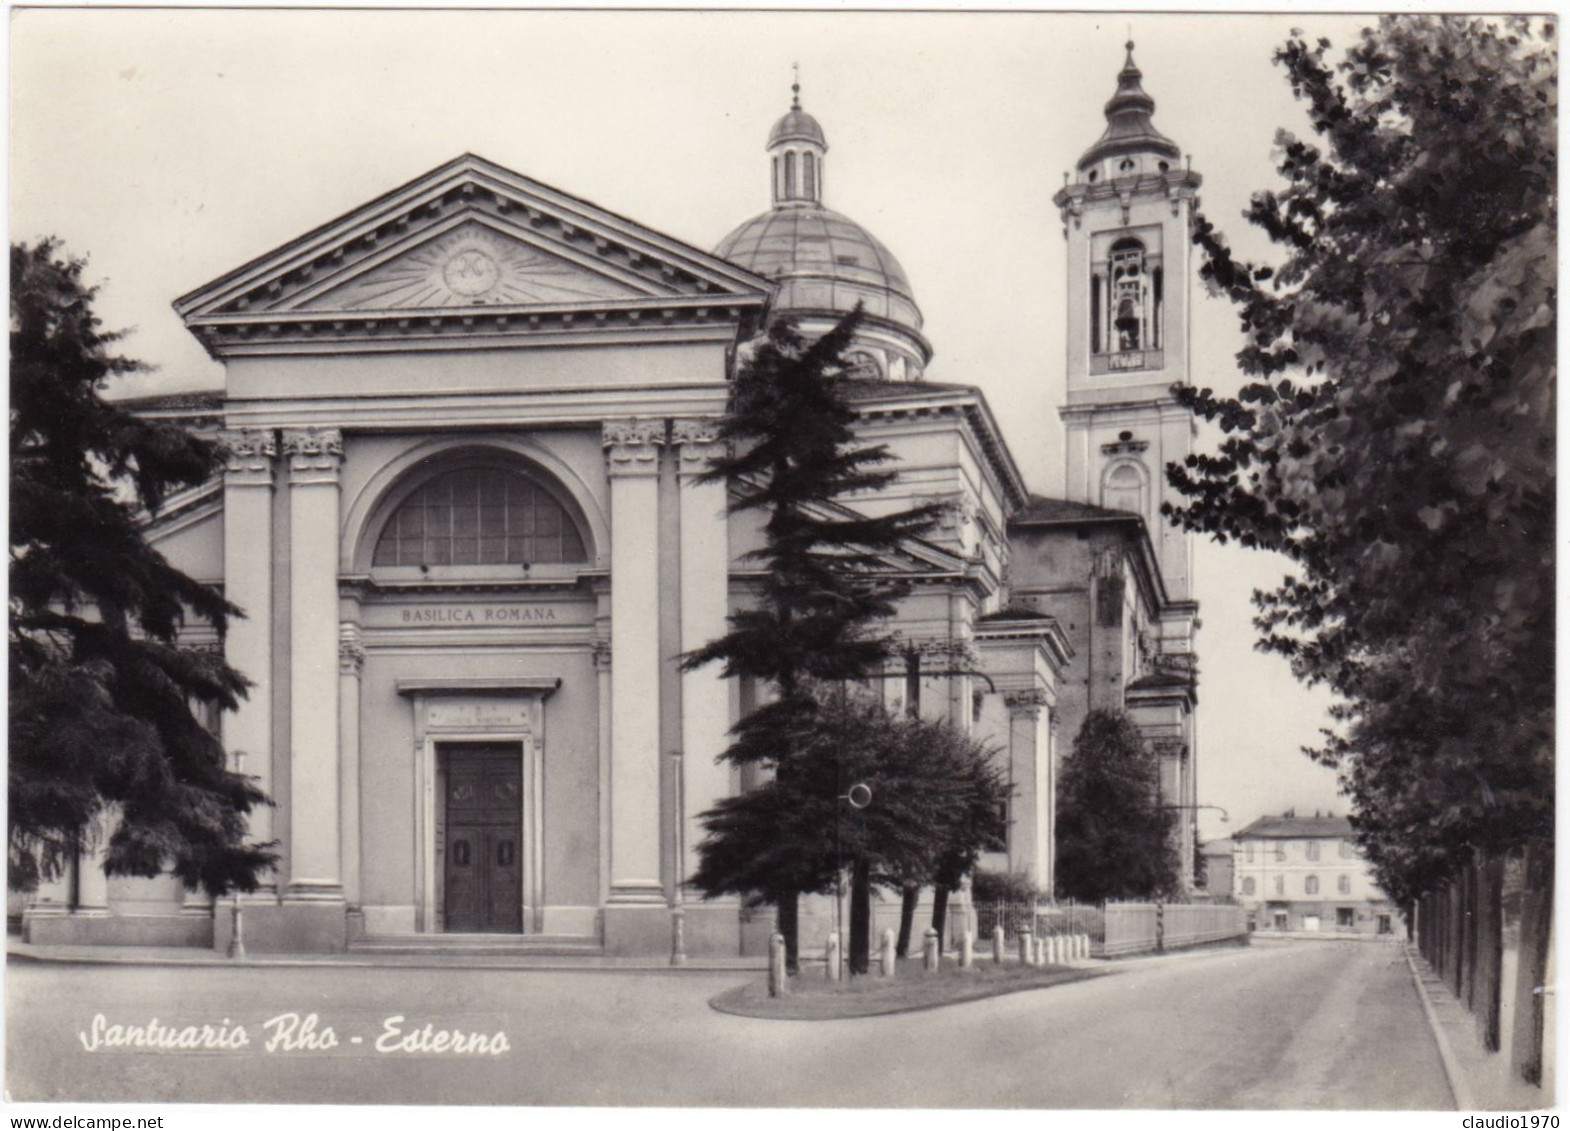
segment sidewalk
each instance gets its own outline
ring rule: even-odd
[[[1485,1050],[1473,1017],[1415,948],[1408,943],[1403,949],[1437,1045],[1459,1112],[1540,1110],[1552,1106],[1552,1097],[1510,1072],[1507,1058]]]
[[[578,956],[547,955],[389,954],[359,953],[321,954],[253,954],[237,960],[213,950],[195,947],[30,945],[13,936],[7,936],[7,960],[88,965],[254,967],[314,967],[549,970],[589,972],[600,971],[635,971],[667,973],[745,971],[765,971],[767,962],[763,957],[695,957],[676,967],[667,960],[644,957],[616,957],[597,954]]]

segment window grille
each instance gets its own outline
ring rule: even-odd
[[[374,566],[443,566],[563,563],[586,561],[584,543],[578,528],[561,503],[545,489],[521,474],[493,468],[470,468],[441,474],[416,489],[400,506],[381,534],[373,559]]]

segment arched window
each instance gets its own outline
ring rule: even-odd
[[[795,197],[796,175],[796,164],[794,151],[787,151],[785,155],[785,190],[783,195],[785,199],[791,199]]]
[[[1315,875],[1308,875],[1305,879],[1305,884],[1304,889],[1306,894],[1311,895],[1317,895],[1319,892],[1319,878]]]
[[[522,473],[491,467],[470,467],[447,472],[425,482],[404,500],[382,530],[373,558],[373,566],[428,566],[503,565],[585,562],[585,542],[574,520],[552,493]]]
[[[1102,503],[1106,508],[1144,514],[1144,480],[1138,468],[1128,463],[1120,463],[1109,470],[1104,481]]]
[[[1109,257],[1111,288],[1110,310],[1113,348],[1118,352],[1139,350],[1149,343],[1149,324],[1148,293],[1144,244],[1136,239],[1127,237],[1114,242]]]
[[[1350,894],[1351,890],[1351,877],[1345,874],[1338,876],[1337,881],[1338,892],[1341,894]]]
[[[784,193],[783,182],[781,176],[781,159],[776,155],[772,160],[772,171],[774,186],[774,199],[777,201],[784,199]]]
[[[861,350],[855,350],[846,355],[846,359],[848,363],[847,376],[869,380],[880,380],[883,376],[883,372],[877,358],[869,352]]]
[[[809,151],[803,154],[804,189],[804,196],[808,201],[817,199],[816,171],[816,164],[814,154]]]
[[[1255,893],[1255,880],[1251,877],[1245,877],[1242,881],[1242,894],[1246,896],[1253,896]]]

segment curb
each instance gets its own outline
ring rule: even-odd
[[[456,956],[405,956],[413,961],[390,962],[380,959],[352,956],[325,958],[283,956],[240,959],[129,954],[78,955],[41,954],[31,950],[7,948],[6,961],[38,965],[160,967],[234,969],[301,968],[409,970],[427,969],[508,972],[554,972],[667,974],[671,975],[729,973],[748,976],[765,968],[761,965],[725,966],[689,962],[680,966],[661,964],[617,964],[553,961],[517,962],[480,962]]]
[[[1439,1021],[1413,956],[1412,948],[1408,942],[1402,948],[1417,993],[1439,1052],[1444,1073],[1459,1111],[1477,1110],[1477,1105],[1474,1096],[1447,1034]]]

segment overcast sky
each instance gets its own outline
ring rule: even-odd
[[[223,375],[169,309],[172,299],[468,150],[706,249],[769,202],[764,138],[788,104],[792,61],[800,63],[803,101],[827,132],[826,204],[860,222],[887,244],[907,269],[937,354],[928,376],[983,388],[1033,491],[1056,494],[1062,478],[1064,243],[1052,195],[1079,154],[1098,138],[1129,34],[1161,127],[1204,174],[1203,208],[1241,249],[1269,255],[1265,242],[1238,218],[1251,192],[1270,185],[1276,128],[1307,129],[1271,52],[1295,24],[1344,46],[1374,17],[1254,15],[399,12],[35,10],[12,13],[11,238],[59,235],[103,286],[99,309],[109,327],[134,327],[126,352],[160,367],[136,392],[219,388]],[[1200,799],[1230,811],[1201,813],[1207,839],[1284,808],[1347,810],[1330,772],[1311,765],[1298,748],[1316,739],[1328,699],[1295,683],[1282,660],[1252,651],[1250,591],[1281,579],[1281,560],[1205,543],[1197,553],[1201,614]],[[1218,389],[1235,388],[1236,317],[1222,299],[1200,299],[1195,312],[1195,379]]]

